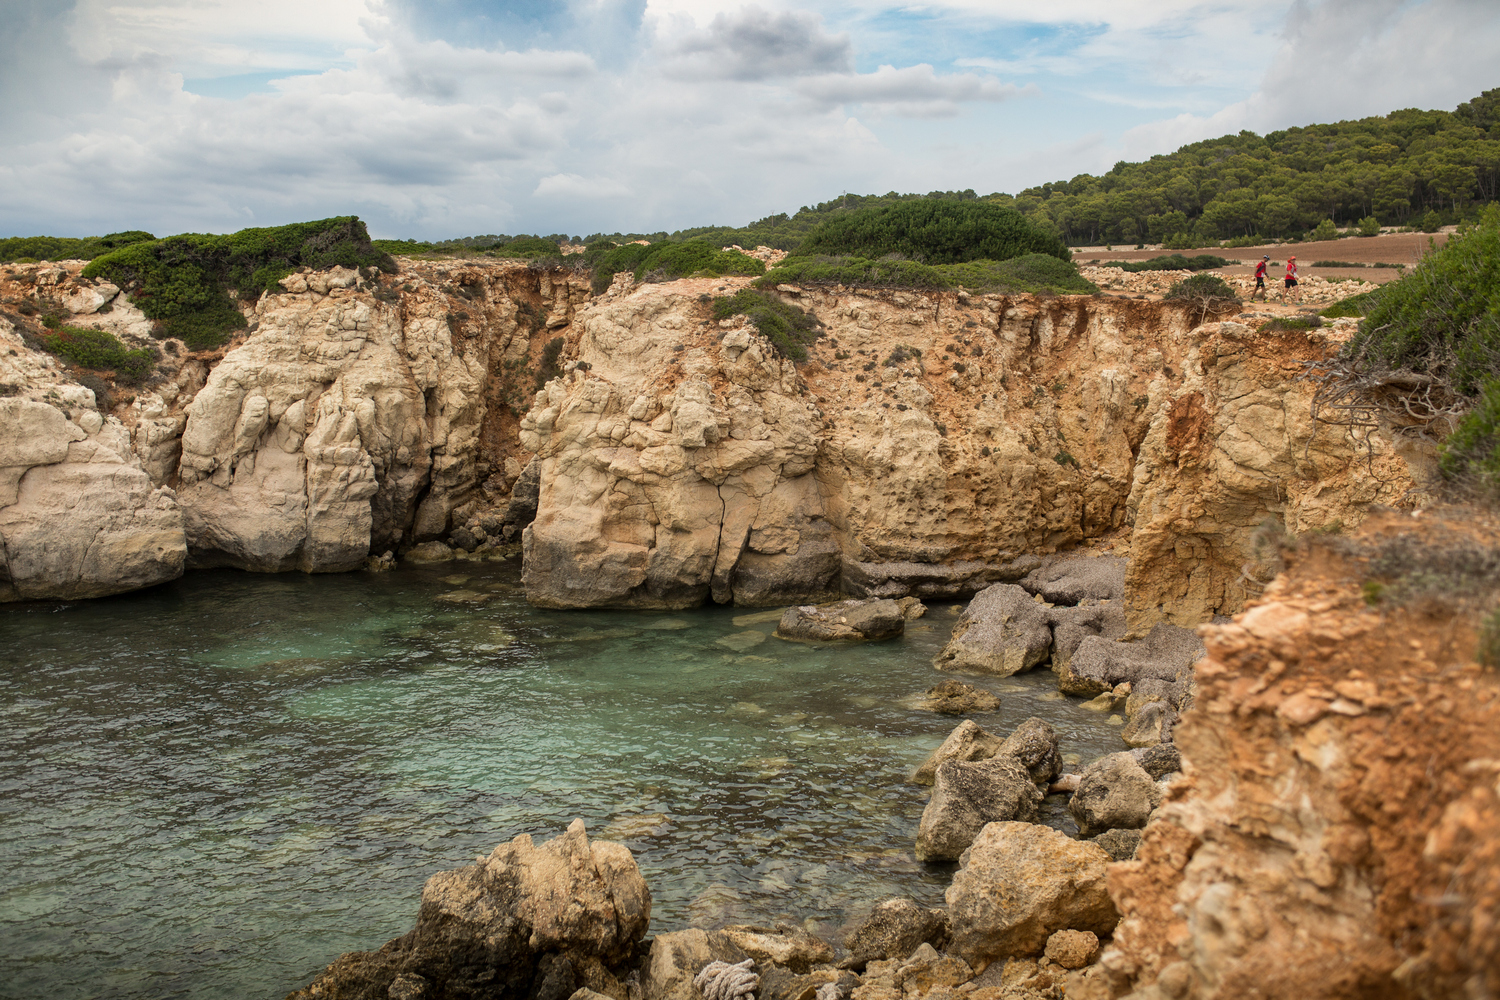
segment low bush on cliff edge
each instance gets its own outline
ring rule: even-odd
[[[788,257],[755,283],[759,287],[771,287],[783,283],[809,285],[839,285],[874,288],[937,289],[960,287],[974,292],[1088,294],[1098,291],[1097,287],[1082,276],[1074,264],[1046,254],[1028,254],[1002,261],[980,259],[954,264],[931,266],[894,255],[875,260],[859,257]]]
[[[591,265],[593,273],[592,284],[594,294],[599,294],[608,288],[617,273],[632,272],[636,281],[668,281],[683,277],[719,277],[727,275],[757,276],[765,273],[765,264],[759,260],[737,251],[723,250],[705,240],[689,240],[684,242],[630,243],[623,246],[592,244],[584,255],[585,263]]]
[[[715,320],[727,319],[735,315],[745,315],[778,353],[795,361],[806,360],[808,348],[821,334],[821,326],[812,314],[782,300],[773,294],[751,289],[742,289],[734,295],[715,298],[712,304],[712,315]]]
[[[1232,288],[1221,277],[1211,274],[1195,274],[1173,284],[1164,297],[1165,300],[1183,301],[1199,309],[1199,323],[1206,319],[1209,313],[1229,308],[1240,301]]]
[[[1083,277],[1074,263],[1044,254],[1029,254],[1003,261],[979,260],[939,267],[938,271],[953,284],[973,291],[1023,293],[1091,294],[1099,291],[1097,286]]]
[[[1222,257],[1206,254],[1189,257],[1179,254],[1171,254],[1135,262],[1115,261],[1101,263],[1096,266],[1119,268],[1128,272],[1137,272],[1171,270],[1204,271],[1229,266],[1235,262]]]
[[[833,216],[815,226],[798,247],[798,256],[849,256],[875,260],[893,253],[929,265],[953,264],[982,259],[1001,261],[1034,253],[1046,254],[1068,262],[1072,254],[1056,235],[1012,209],[986,202],[925,199],[867,208]]]
[[[151,374],[159,355],[151,348],[130,349],[108,332],[96,329],[65,326],[42,335],[41,340],[45,349],[82,367],[100,371],[114,371],[115,381],[126,384],[137,384]]]
[[[229,235],[186,234],[133,244],[94,259],[81,273],[87,278],[103,277],[119,285],[148,317],[156,321],[160,336],[176,336],[195,349],[217,345],[231,332],[246,325],[231,292],[250,300],[264,291],[279,291],[277,281],[303,267],[375,268],[394,274],[397,266],[390,255],[373,247],[363,222],[352,216],[269,228],[246,229]]]
[[[71,238],[41,236],[0,239],[0,262],[29,261],[92,260],[102,255],[135,243],[151,241],[156,237],[144,231],[127,231],[99,237]]]

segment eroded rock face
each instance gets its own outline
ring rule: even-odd
[[[1003,822],[986,825],[969,849],[946,895],[952,926],[950,952],[966,959],[977,970],[1006,957],[1040,955],[1054,931],[1072,929],[1108,935],[1119,918],[1104,885],[1109,855],[1095,844],[1076,841],[1051,828],[1023,822]]]
[[[467,996],[505,1000],[549,994],[569,996],[578,988],[605,985],[599,968],[620,964],[644,935],[650,916],[651,896],[627,848],[619,844],[589,840],[581,820],[574,820],[565,834],[537,847],[526,834],[500,846],[474,865],[435,875],[425,884],[415,929],[374,952],[347,953],[329,966],[308,988],[291,995],[296,1000],[336,997],[379,997],[394,993],[402,976],[409,988],[419,976],[437,996]]]
[[[1307,541],[1285,575],[1232,623],[1203,627],[1209,656],[1198,669],[1200,696],[1175,735],[1190,766],[1144,834],[1136,860],[1112,868],[1109,884],[1124,918],[1102,962],[1115,978],[1115,995],[1251,996],[1436,998],[1500,993],[1500,941],[1491,931],[1500,909],[1500,798],[1495,787],[1500,747],[1500,695],[1494,674],[1474,662],[1480,618],[1494,606],[1493,578],[1465,574],[1463,566],[1493,565],[1500,543],[1491,515],[1424,512],[1422,519],[1384,515],[1338,545]],[[1369,607],[1359,587],[1379,563],[1446,579],[1440,595],[1425,604]]]
[[[100,416],[91,391],[78,386],[59,386],[51,403],[22,398],[0,398],[0,601],[24,599],[78,599],[121,593],[174,579],[182,574],[187,552],[181,512],[172,491],[155,487],[130,448],[129,434],[117,418]]]

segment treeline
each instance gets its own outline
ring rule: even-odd
[[[1384,116],[1277,131],[1261,136],[1248,131],[1194,144],[1141,163],[1119,163],[1101,178],[1086,174],[1024,190],[1018,196],[993,195],[988,199],[1010,206],[1054,229],[1071,245],[1149,242],[1184,247],[1231,239],[1302,237],[1327,219],[1337,226],[1356,226],[1363,220],[1429,230],[1476,216],[1483,205],[1500,197],[1500,89],[1493,89],[1449,112],[1402,110]]]

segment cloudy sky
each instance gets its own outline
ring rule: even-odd
[[[433,238],[484,233],[649,231],[707,224],[736,224],[848,193],[958,189],[1007,191],[1169,151],[1202,137],[1379,114],[1401,107],[1448,108],[1500,83],[1500,2],[1484,0],[754,0],[0,0],[0,235],[85,235],[128,229],[217,232],[350,213],[366,218],[375,236]]]

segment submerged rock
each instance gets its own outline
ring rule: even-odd
[[[1106,870],[1111,858],[1099,845],[1076,841],[1051,828],[1025,822],[999,822],[986,825],[964,856],[946,896],[953,927],[949,951],[980,971],[996,959],[1041,954],[1053,932],[1066,929],[1090,931],[1098,935],[1109,935],[1119,918],[1106,889]]]
[[[964,852],[985,825],[992,822],[1016,820],[1031,822],[1037,818],[1039,805],[1043,798],[1023,763],[1009,754],[982,761],[946,761],[937,768],[932,794],[923,812],[917,833],[915,851],[917,859],[928,861],[955,860]]]
[[[893,638],[904,633],[905,617],[896,601],[883,599],[870,599],[838,602],[819,606],[804,605],[788,608],[782,615],[774,634],[779,638],[797,641],[867,641]]]
[[[946,680],[927,690],[921,708],[942,714],[959,715],[977,712],[991,712],[1000,708],[1001,700],[992,693],[957,680]]]
[[[582,820],[575,819],[563,835],[536,847],[527,834],[501,845],[473,865],[435,875],[426,882],[415,928],[374,952],[349,952],[332,963],[305,989],[292,994],[288,1000],[352,997],[423,996],[527,997],[544,991],[567,997],[580,987],[606,985],[601,969],[624,962],[646,931],[651,911],[651,895],[628,849],[619,844],[588,839]],[[427,983],[431,993],[418,993],[419,979]]]

